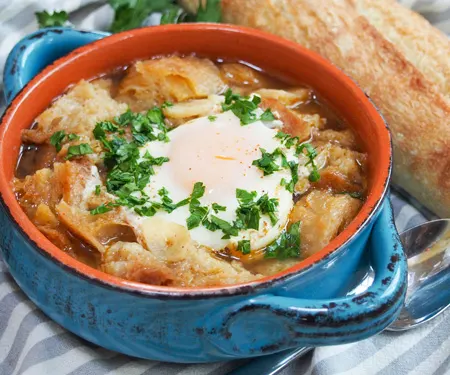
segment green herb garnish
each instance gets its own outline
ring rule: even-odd
[[[280,184],[286,188],[289,192],[293,193],[294,191],[295,186],[297,183],[299,179],[298,174],[298,165],[299,164],[294,161],[290,161],[288,164],[291,172],[291,179],[288,183],[283,177]]]
[[[247,125],[258,120],[259,119],[255,112],[261,102],[261,97],[254,95],[251,99],[248,97],[243,97],[238,94],[234,94],[230,88],[225,93],[225,100],[222,106],[222,110],[226,111],[230,110],[240,119],[241,125]]]
[[[220,22],[221,16],[220,0],[207,0],[204,7],[201,1],[196,15],[187,14],[178,4],[176,0],[108,0],[109,3],[115,12],[114,20],[110,30],[113,32],[118,32],[140,27],[147,18],[154,13],[162,13],[160,24],[187,22]]]
[[[211,215],[211,219],[210,220],[213,225],[224,233],[224,235],[221,239],[228,239],[232,236],[237,236],[238,234],[238,229],[234,226],[226,221],[217,217],[218,216]]]
[[[209,117],[208,115],[208,120],[212,122],[214,122],[217,118],[217,116],[210,115]]]
[[[71,146],[69,146],[66,158],[67,160],[71,159],[75,157],[81,156],[94,153],[93,152],[93,151],[90,146],[90,145],[86,143],[82,143],[82,144]]]
[[[69,141],[78,140],[80,139],[80,136],[76,135],[78,134],[71,133],[69,135],[68,133],[68,137],[67,135]]]
[[[267,193],[260,197],[256,203],[257,207],[258,205],[262,214],[267,214],[271,220],[271,224],[274,225],[278,222],[278,219],[275,213],[277,212],[277,208],[279,203],[277,199],[275,198],[269,198]]]
[[[281,131],[278,131],[278,132],[275,137],[281,140],[281,141],[285,146],[288,149],[295,145],[296,147],[299,143],[299,138],[297,137],[293,137],[288,134]]]
[[[247,255],[245,254],[250,254],[251,252],[250,240],[240,240],[242,241],[238,241],[238,243],[237,250],[241,252],[242,254]]]
[[[221,0],[207,0],[204,7],[201,0],[199,3],[199,6],[196,17],[196,22],[210,22],[221,23]]]
[[[63,11],[55,11],[52,13],[50,13],[46,11],[41,11],[43,12],[35,12],[35,13],[39,27],[39,28],[58,27],[64,26],[64,25],[68,20],[68,16],[67,12]]]
[[[216,214],[217,213],[220,211],[226,211],[226,207],[224,206],[222,206],[216,203],[214,203],[212,204],[212,208]]]
[[[98,195],[96,196],[100,195],[101,191],[101,187],[100,185],[96,185],[95,188],[95,195]]]
[[[290,228],[281,234],[280,237],[271,244],[265,249],[265,258],[274,258],[283,260],[289,258],[298,258],[300,255],[300,220],[290,226]]]
[[[302,151],[306,151],[306,155],[309,160],[308,161],[305,165],[311,165],[312,169],[312,171],[309,176],[309,180],[312,182],[316,182],[320,179],[320,175],[318,171],[318,169],[314,161],[314,160],[317,155],[317,151],[311,144],[307,143],[303,143],[297,147],[296,153],[299,155],[304,152]]]
[[[161,25],[166,24],[172,24],[177,23],[178,18],[179,16],[180,8],[176,6],[172,6],[170,7],[169,7],[163,11],[162,16],[160,22]]]
[[[221,21],[221,11],[220,0],[207,0],[205,4],[200,3],[196,14],[188,14],[178,5],[176,0],[108,0],[109,5],[111,6],[114,12],[114,17],[112,25],[110,27],[110,31],[114,33],[137,28],[143,26],[144,21],[153,14],[158,13],[162,14],[160,22],[162,24],[188,22],[215,22],[217,23]],[[35,13],[40,28],[63,26],[68,22],[68,14],[64,11],[51,13],[44,11]]]
[[[267,152],[265,149],[261,148],[262,157],[253,161],[252,165],[256,166],[264,172],[264,176],[272,174],[276,171],[278,171],[282,168],[285,168],[289,166],[287,162],[286,157],[282,151],[278,148],[271,153]],[[278,161],[281,164],[277,164]]]
[[[164,116],[160,108],[156,107],[144,114],[132,112],[130,109],[110,121],[102,121],[97,123],[93,131],[94,137],[101,142],[105,150],[104,163],[107,168],[106,187],[108,192],[118,197],[116,204],[132,208],[141,216],[153,216],[157,210],[164,210],[170,212],[184,204],[188,204],[188,199],[174,204],[166,190],[161,191],[161,202],[150,202],[143,190],[149,182],[151,176],[155,173],[154,168],[170,160],[166,157],[154,157],[148,151],[141,157],[139,147],[151,141],[167,141],[168,130],[164,122]],[[120,136],[126,133],[131,133],[133,140]]]
[[[161,107],[163,109],[168,107],[172,107],[173,105],[173,103],[167,101],[163,103]]]
[[[63,130],[61,130],[54,133],[53,134],[50,138],[50,144],[54,146],[55,147],[57,152],[59,152],[60,151],[62,147],[62,143],[64,140],[66,136],[65,131]]]
[[[270,108],[267,108],[264,112],[260,117],[260,120],[263,121],[274,121],[275,119],[275,118]]]
[[[116,208],[116,204],[110,202],[106,204],[102,204],[98,206],[94,209],[90,210],[90,214],[93,215],[103,214],[108,212],[112,210],[115,206]]]
[[[207,217],[209,211],[208,207],[201,206],[199,199],[203,196],[205,191],[205,187],[202,182],[196,182],[194,185],[193,190],[190,197],[189,207],[190,215],[186,220],[187,226],[189,230],[199,226]]]
[[[255,192],[250,192],[240,189],[236,189],[236,196],[240,205],[236,211],[237,218],[234,224],[235,227],[239,229],[252,229],[259,230],[259,222],[262,214],[268,214],[273,226],[278,220],[275,213],[277,212],[278,200],[274,198],[269,199],[268,195],[266,193],[256,201],[255,200],[257,193]]]

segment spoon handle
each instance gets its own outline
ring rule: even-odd
[[[257,358],[251,361],[247,364],[236,369],[227,375],[275,375],[293,361],[314,349],[311,347],[300,347],[302,348],[297,348],[270,355]]]

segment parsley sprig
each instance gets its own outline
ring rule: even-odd
[[[252,165],[256,166],[263,171],[265,177],[266,176],[272,174],[276,171],[279,171],[280,169],[289,167],[286,157],[282,150],[279,148],[275,149],[272,153],[268,153],[265,149],[261,148],[260,149],[262,157],[253,161]]]
[[[250,240],[240,240],[242,241],[238,241],[237,250],[241,252],[242,254],[246,255],[251,253],[251,247]]]
[[[68,16],[67,12],[63,11],[55,11],[51,13],[45,10],[40,12],[35,12],[39,28],[56,27],[60,27],[65,25],[68,21]]]
[[[299,179],[298,176],[298,168],[299,164],[295,161],[288,161],[282,150],[278,148],[271,153],[267,152],[264,148],[260,149],[262,155],[260,159],[254,160],[252,164],[258,167],[265,175],[269,175],[284,168],[289,168],[291,175],[291,180],[282,179],[280,184],[286,188],[289,192],[293,193],[295,186]],[[275,137],[281,140],[281,143],[288,149],[295,147],[295,153],[297,157],[301,154],[305,155],[308,159],[305,166],[311,165],[311,171],[308,178],[312,182],[317,182],[320,178],[320,174],[314,160],[317,155],[317,150],[309,143],[300,143],[299,138],[297,137],[292,137],[288,134],[279,131]]]
[[[274,258],[278,259],[297,258],[300,256],[300,247],[301,243],[300,238],[300,221],[292,224],[289,229],[284,232],[271,244],[265,249],[265,258]]]
[[[67,160],[71,159],[75,157],[91,154],[93,153],[93,151],[89,144],[85,143],[84,143],[77,145],[69,146],[68,151],[66,157]]]
[[[222,111],[228,111],[230,110],[240,119],[241,125],[247,125],[254,122],[259,120],[264,121],[273,121],[275,118],[273,114],[269,108],[259,116],[257,114],[258,105],[261,103],[261,98],[257,95],[253,95],[253,97],[244,97],[238,94],[234,93],[229,88],[225,93],[225,100],[222,106]]]
[[[194,185],[193,190],[190,197],[189,207],[190,215],[186,220],[187,226],[189,230],[197,227],[206,219],[209,212],[209,208],[201,205],[199,199],[203,196],[205,191],[205,185],[201,182],[196,182]]]
[[[62,145],[66,139],[69,141],[78,140],[80,137],[74,133],[66,134],[64,130],[59,130],[61,131],[56,131],[50,138],[50,144],[54,146],[57,152],[58,152],[62,149]]]
[[[115,12],[114,20],[110,30],[114,33],[140,27],[148,17],[155,13],[162,13],[160,24],[188,22],[221,22],[221,13],[220,0],[207,0],[204,7],[201,1],[196,15],[186,13],[178,4],[176,0],[108,0],[109,3]]]
[[[306,151],[306,155],[309,160],[308,161],[305,165],[311,165],[312,169],[312,170],[309,176],[309,180],[312,182],[316,182],[320,179],[320,175],[317,167],[314,160],[315,159],[317,155],[317,151],[312,145],[308,143],[306,143],[299,145],[297,149],[298,154],[300,154],[304,152],[302,151]]]
[[[261,214],[267,214],[273,226],[278,222],[278,218],[276,215],[278,205],[279,203],[277,198],[269,198],[267,193],[263,195],[258,199],[256,200],[257,193],[255,191],[251,192],[241,189],[236,189],[236,196],[240,205],[236,211],[237,219],[233,225],[239,229],[252,229],[259,230],[259,225]]]
[[[161,202],[151,202],[143,190],[150,181],[150,176],[155,174],[154,168],[170,160],[166,157],[154,157],[148,151],[141,157],[139,148],[149,142],[154,141],[168,141],[168,130],[164,122],[164,115],[159,107],[155,107],[144,114],[133,112],[129,110],[110,121],[102,121],[97,123],[93,131],[94,137],[102,143],[105,152],[104,157],[104,163],[107,169],[106,186],[106,191],[118,197],[116,204],[132,208],[141,216],[152,216],[160,209],[170,212],[180,206],[181,202],[175,203],[171,200],[166,190],[160,192]]]

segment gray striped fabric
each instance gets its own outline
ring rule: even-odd
[[[102,349],[71,334],[49,319],[21,292],[0,260],[0,375],[69,375],[145,375],[164,375],[225,374],[246,361],[200,365],[190,365],[170,364],[136,359]],[[387,332],[361,342],[347,345],[318,348],[284,370],[283,375],[299,374],[324,375],[338,374],[353,375],[375,374],[386,375],[394,374],[435,375],[450,374],[450,311],[414,331],[401,334]],[[71,21],[77,27],[88,29],[106,29],[113,14],[104,1],[80,0],[0,0],[0,73],[8,52],[21,37],[37,28],[33,12],[42,9],[63,9],[69,12]],[[402,0],[404,4],[421,12],[445,32],[450,33],[450,0]],[[391,197],[396,215],[396,223],[400,232],[426,220],[421,214],[394,192]],[[0,113],[5,104],[0,102]]]

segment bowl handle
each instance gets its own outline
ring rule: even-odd
[[[44,68],[52,62],[79,47],[109,35],[109,33],[80,31],[68,28],[49,28],[36,31],[28,35],[18,42],[10,53],[6,61],[4,72],[4,90],[6,101],[9,104],[12,100],[28,82]]]
[[[203,331],[217,348],[231,357],[254,356],[272,353],[298,346],[319,346],[340,344],[357,341],[373,335],[383,330],[396,318],[403,303],[406,290],[407,266],[400,240],[393,221],[392,209],[387,198],[371,232],[369,243],[371,254],[371,261],[375,274],[373,284],[365,291],[356,295],[327,300],[308,300],[267,294],[255,297],[216,311],[207,318]]]

